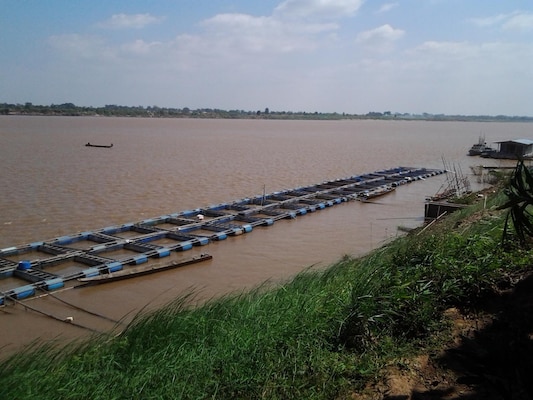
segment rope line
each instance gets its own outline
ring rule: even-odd
[[[103,319],[107,320],[116,324],[125,324],[122,322],[114,319],[98,313],[89,310],[76,305],[60,298],[53,294],[49,292],[46,292],[49,296],[59,301],[64,304],[73,308],[89,314]],[[39,289],[44,291],[44,289],[39,288]]]
[[[85,326],[86,325],[79,324],[67,318],[60,318],[54,315],[38,309],[16,299],[10,296],[9,299],[25,308],[53,319],[62,322],[67,323],[74,326],[91,331],[91,332],[96,333],[102,334],[105,333],[93,328]]]

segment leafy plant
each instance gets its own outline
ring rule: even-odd
[[[503,240],[507,239],[510,235],[509,228],[509,220],[511,220],[521,245],[525,245],[528,237],[533,237],[533,215],[531,212],[531,207],[533,204],[533,176],[530,169],[526,167],[523,160],[519,160],[515,169],[510,179],[509,186],[504,191],[508,199],[506,203],[498,208],[503,209],[509,209],[505,221],[503,233]]]

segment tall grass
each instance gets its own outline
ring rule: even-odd
[[[504,268],[518,268],[527,263],[527,256],[518,249],[511,253],[502,251],[499,246],[504,219],[494,211],[495,205],[503,203],[501,197],[495,196],[487,202],[488,210],[482,210],[479,204],[472,206],[419,236],[411,235],[398,239],[364,258],[356,260],[346,257],[325,271],[308,270],[287,283],[275,286],[266,284],[252,291],[214,300],[199,308],[189,309],[186,295],[153,314],[138,316],[123,334],[112,340],[102,337],[60,350],[44,346],[15,356],[0,365],[0,398],[33,399],[287,399],[295,398],[318,399],[339,398],[379,373],[382,366],[395,357],[429,345],[432,338],[444,329],[442,311],[448,307],[473,303],[495,283]],[[463,224],[474,213],[482,213],[482,218],[474,225]]]
[[[107,342],[102,338],[71,350],[63,359],[50,363],[50,359],[55,354],[50,348],[34,356],[30,354],[14,358],[0,369],[0,398],[30,398],[38,392],[40,398],[86,398],[88,392],[92,398],[260,398],[329,397],[338,390],[329,383],[342,381],[344,375],[349,376],[349,366],[345,356],[335,349],[333,340],[343,313],[343,307],[350,295],[348,282],[353,275],[353,267],[348,258],[325,272],[305,272],[290,282],[277,288],[260,287],[249,293],[219,299],[193,310],[184,308],[185,301],[181,299],[150,315],[139,318],[116,340]]]

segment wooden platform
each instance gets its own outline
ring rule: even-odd
[[[226,203],[169,214],[132,223],[128,223],[27,244],[0,249],[0,279],[10,279],[16,281],[13,287],[0,293],[0,306],[11,298],[18,300],[34,295],[37,289],[52,291],[63,287],[66,282],[114,272],[146,262],[151,258],[163,258],[175,251],[184,251],[229,237],[249,233],[257,226],[271,226],[279,219],[292,219],[351,200],[365,200],[388,193],[399,186],[441,174],[446,171],[422,168],[399,167],[391,169],[378,171],[267,194],[263,194]]]
[[[425,215],[424,217],[426,221],[429,221],[440,218],[443,214],[449,214],[466,207],[466,205],[462,204],[451,203],[444,201],[430,201],[425,204]]]

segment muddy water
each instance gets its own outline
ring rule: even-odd
[[[396,166],[443,168],[443,159],[469,176],[471,165],[501,163],[465,156],[468,149],[482,133],[488,141],[528,137],[531,125],[490,123],[378,121],[300,121],[220,120],[1,116],[0,121],[0,165],[2,188],[0,199],[0,248],[7,247],[204,206],[260,194]],[[280,282],[311,266],[325,267],[346,254],[360,255],[400,234],[398,227],[415,227],[422,223],[424,198],[446,186],[446,176],[439,176],[402,187],[372,204],[349,202],[289,221],[279,221],[269,228],[257,228],[251,233],[172,255],[173,259],[187,258],[196,253],[207,252],[214,256],[212,261],[141,278],[88,288],[60,291],[51,296],[31,300],[26,304],[60,319],[72,316],[77,325],[69,325],[20,306],[4,307],[0,313],[0,349],[5,355],[37,338],[59,341],[85,336],[95,330],[121,329],[122,325],[113,321],[128,322],[140,309],[152,309],[186,293],[194,293],[193,301],[201,301],[227,293],[245,290],[266,281]],[[84,147],[86,142],[115,145],[110,149]],[[7,282],[0,282],[0,290],[7,290]],[[83,312],[74,307],[81,307],[94,313]]]

